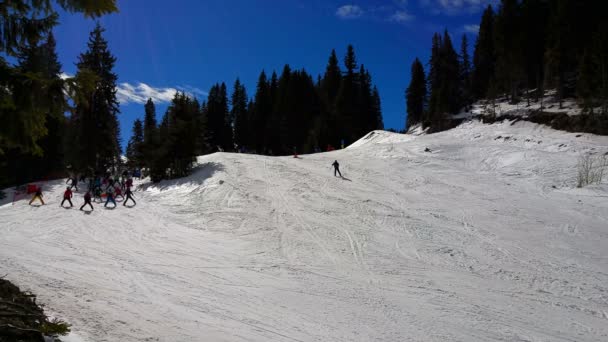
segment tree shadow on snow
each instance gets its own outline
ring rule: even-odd
[[[169,188],[178,186],[187,185],[200,185],[207,179],[213,176],[216,172],[225,170],[224,166],[220,163],[212,162],[202,164],[198,165],[193,169],[191,174],[185,177],[167,180],[164,180],[158,183],[151,183],[145,184],[137,189],[144,190],[144,191],[150,188],[157,188],[161,190],[165,190]]]

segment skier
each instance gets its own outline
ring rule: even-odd
[[[64,193],[63,201],[62,199],[61,205],[63,208],[63,205],[66,200],[69,202],[71,208],[73,205],[71,201],[71,199],[73,195],[70,187],[69,185]]]
[[[72,177],[67,180],[70,181],[71,181],[70,186],[70,188],[75,188],[77,192],[78,190],[78,186],[77,188],[78,182],[78,177],[76,176],[72,176]]]
[[[339,174],[341,178],[342,177],[341,173],[339,169],[339,164],[336,159],[333,164],[332,162],[332,166],[334,167],[334,176],[336,176],[336,174]]]
[[[92,205],[91,198],[91,192],[89,191],[88,190],[84,196],[84,200],[85,202],[80,208],[80,210],[84,210],[82,209],[88,204],[91,208],[91,210],[95,210],[94,209]]]
[[[132,178],[128,178],[126,182],[126,188],[128,189],[132,187],[133,185],[133,180]]]
[[[130,198],[133,202],[135,207],[136,203],[136,201],[134,199],[133,194],[130,188],[128,187],[125,193],[126,197],[127,196],[123,203],[123,206],[126,206],[126,203]]]
[[[99,199],[99,202],[102,202],[102,191],[100,186],[96,186],[93,191],[94,199]]]
[[[111,202],[115,205],[113,206],[116,207],[116,202],[114,198],[114,188],[111,186],[107,188],[106,193],[106,202],[103,207],[107,207],[108,203]]]
[[[34,196],[29,203],[30,206],[32,204],[34,200],[39,199],[43,206],[45,203],[42,198],[43,196],[41,187],[37,187],[37,188],[36,192]]]
[[[114,186],[115,193],[114,197],[117,201],[119,195],[124,201],[124,195],[123,197],[121,187],[116,184],[115,188]]]

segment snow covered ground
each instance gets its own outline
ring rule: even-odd
[[[570,116],[576,116],[581,114],[583,110],[573,98],[563,99],[561,109],[555,90],[546,91],[542,101],[535,102],[532,99],[529,104],[525,98],[520,99],[518,103],[511,103],[506,97],[502,97],[496,100],[494,104],[494,109],[493,113],[498,116],[508,115],[514,117],[526,117],[533,113],[541,110],[546,113],[563,114]],[[452,117],[455,119],[464,119],[487,115],[492,112],[492,105],[490,101],[482,100],[473,104],[469,111],[464,111]],[[602,110],[599,108],[594,108],[596,113]]]
[[[92,214],[59,207],[64,182],[49,182],[46,191],[47,206],[30,208],[25,200],[0,207],[0,274],[35,293],[53,314],[72,323],[77,341],[608,341],[608,183],[576,189],[576,164],[581,153],[608,153],[608,137],[564,133],[526,122],[487,125],[471,122],[442,133],[416,136],[374,132],[344,150],[295,158],[219,153],[199,158],[200,166],[192,176],[155,185],[142,183],[136,193],[137,207],[105,210],[99,205]],[[345,179],[333,177],[331,162],[340,161]],[[80,193],[74,203],[81,206]]]

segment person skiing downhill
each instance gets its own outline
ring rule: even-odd
[[[84,196],[84,200],[85,202],[80,208],[80,210],[84,210],[82,209],[88,204],[91,208],[91,210],[94,210],[91,200],[91,192],[89,191],[88,190]]]
[[[107,188],[106,193],[106,202],[103,207],[107,207],[108,203],[111,202],[115,205],[113,206],[116,207],[116,202],[114,198],[114,187],[111,186]]]
[[[45,201],[44,203],[42,196],[43,197],[42,191],[41,187],[37,187],[37,188],[36,192],[34,196],[29,203],[30,206],[34,201],[34,200],[39,199],[39,201],[43,204],[41,205],[45,205]]]
[[[342,175],[339,169],[339,164],[336,159],[333,164],[332,162],[332,166],[334,167],[334,176],[336,176],[336,174],[339,174],[340,177],[342,177]]]
[[[130,188],[131,187],[127,187],[126,192],[125,191],[126,198],[123,203],[123,206],[126,206],[126,203],[129,199],[133,201],[135,207],[136,203],[136,201],[134,199],[133,194]]]
[[[63,208],[63,205],[66,200],[69,202],[71,208],[73,205],[71,201],[71,199],[73,195],[72,191],[70,186],[69,185],[64,193],[63,201],[62,199],[61,205]]]

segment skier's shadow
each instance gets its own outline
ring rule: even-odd
[[[352,180],[342,176],[340,178],[344,180],[352,182]]]

